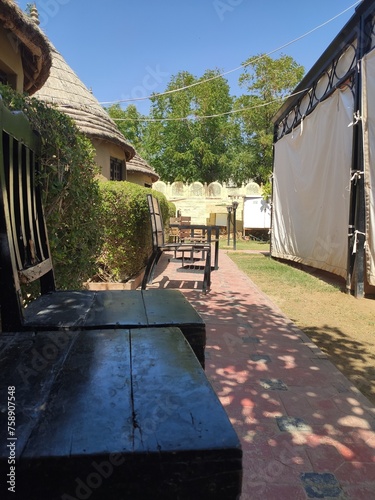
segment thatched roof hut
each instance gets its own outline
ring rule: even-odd
[[[131,182],[135,182],[137,183],[136,179],[138,178],[141,180],[145,178],[149,180],[150,184],[151,184],[159,180],[159,176],[149,164],[141,157],[136,153],[132,160],[127,163],[127,167],[128,179]],[[141,181],[140,183],[145,184]]]
[[[127,143],[124,137],[108,114],[102,107],[89,89],[87,88],[53,45],[49,43],[52,56],[52,65],[49,77],[44,86],[36,93],[35,97],[46,102],[53,103],[60,111],[65,113],[71,117],[82,132],[91,139],[95,139],[109,142],[117,145],[125,152],[125,156],[127,161],[134,157],[135,151],[133,147]]]
[[[52,61],[47,39],[32,19],[23,13],[13,0],[1,0],[0,5],[0,22],[5,29],[10,33],[12,45],[16,46],[21,55],[24,74],[24,79],[23,90],[31,94],[35,93],[44,84],[48,77]]]

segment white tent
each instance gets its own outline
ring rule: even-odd
[[[272,256],[292,260],[345,277],[348,291],[353,289],[356,296],[363,296],[364,291],[375,285],[375,113],[375,0],[364,0],[349,21],[295,90],[292,97],[287,100],[274,118],[275,129],[271,250]]]

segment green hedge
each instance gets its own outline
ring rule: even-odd
[[[147,194],[151,193],[159,199],[164,221],[167,221],[175,209],[173,204],[168,203],[164,195],[132,183],[119,181],[100,181],[100,188],[102,199],[102,218],[104,226],[104,243],[102,253],[99,259],[100,272],[95,279],[106,281],[126,281],[139,273],[145,266],[148,258],[152,251],[152,244],[149,212],[147,202]]]
[[[41,174],[39,180],[42,183],[46,218],[57,286],[61,289],[80,288],[90,279],[125,281],[135,275],[144,267],[151,250],[151,234],[146,194],[152,190],[127,182],[97,181],[98,168],[94,160],[94,150],[92,144],[78,129],[70,117],[36,99],[19,94],[8,86],[0,84],[0,96],[10,110],[22,110],[28,117],[32,126],[38,131],[42,139]],[[164,221],[174,214],[175,208],[173,204],[169,204],[162,194],[152,191],[160,200]],[[37,290],[33,286],[29,291],[31,298],[37,294]]]

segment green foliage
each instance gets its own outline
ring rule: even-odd
[[[167,88],[168,91],[191,85],[193,86],[183,91],[160,96],[156,96],[152,99],[151,118],[156,119],[166,119],[161,122],[152,122],[148,125],[145,137],[146,158],[164,181],[181,181],[186,182],[199,181],[209,183],[213,181],[225,181],[229,175],[227,151],[232,137],[230,129],[231,125],[228,116],[224,115],[216,117],[214,115],[230,111],[232,104],[227,81],[223,78],[218,76],[218,71],[208,71],[200,78],[196,78],[188,72],[182,72],[173,77]],[[195,85],[207,79],[211,80],[200,85]],[[212,116],[212,118],[201,118],[205,116]]]
[[[10,109],[23,111],[29,119],[34,129],[38,131],[42,141],[40,182],[41,182],[52,257],[54,264],[56,280],[59,288],[78,288],[96,271],[96,260],[102,244],[101,215],[101,201],[98,183],[95,179],[97,167],[94,161],[94,151],[89,140],[81,134],[70,118],[38,100],[17,93],[7,86],[0,85],[0,93],[5,103]]]
[[[100,185],[103,203],[104,245],[99,261],[100,267],[99,280],[126,281],[137,274],[145,265],[152,251],[152,245],[150,221],[146,195],[152,190],[126,181],[102,181]],[[162,194],[152,191],[153,195],[159,199],[164,220],[166,221],[174,210]]]
[[[121,109],[119,103],[111,106],[106,110],[110,116],[115,122],[121,132],[134,147],[142,157],[143,151],[143,143],[146,127],[145,122],[142,121],[143,116],[139,113],[134,105],[129,105],[125,110]]]
[[[304,68],[296,63],[290,56],[283,56],[278,59],[273,59],[269,56],[263,54],[252,57],[243,63],[246,67],[239,79],[240,85],[246,89],[246,93],[237,99],[235,103],[235,108],[245,110],[239,115],[243,142],[242,151],[248,153],[252,159],[247,170],[247,178],[251,178],[260,183],[267,183],[272,170],[273,154],[272,150],[273,138],[273,128],[272,119],[284,100],[292,91],[304,75]]]
[[[219,70],[208,70],[198,79],[187,71],[183,71],[172,77],[166,89],[166,94],[153,96],[150,117],[153,121],[147,123],[139,121],[142,117],[132,105],[124,112],[117,106],[112,106],[109,110],[113,118],[126,118],[125,122],[117,122],[126,137],[131,140],[138,150],[142,150],[142,156],[152,165],[163,180],[171,182],[176,181],[188,182],[199,181],[209,183],[213,181],[226,182],[230,181],[236,185],[253,180],[259,183],[267,184],[272,169],[273,153],[273,130],[272,119],[286,97],[303,77],[304,69],[288,56],[283,56],[276,60],[264,55],[250,57],[244,64],[245,68],[239,79],[239,83],[245,90],[245,94],[237,98],[230,96],[228,83],[224,78],[219,76]],[[182,91],[173,92],[184,87],[189,87]]]

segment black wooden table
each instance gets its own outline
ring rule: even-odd
[[[192,235],[194,234],[194,230],[200,230],[204,232],[207,236],[205,241],[208,243],[215,243],[214,260],[214,265],[213,269],[216,270],[218,269],[219,255],[219,246],[220,226],[214,225],[189,224],[184,224],[172,223],[170,225],[171,228],[178,228],[179,230],[188,231],[190,230]]]
[[[2,438],[0,444],[0,497],[34,500],[53,500],[87,498],[91,500],[166,499],[239,499],[241,487],[241,450],[239,441],[220,403],[186,340],[178,328],[114,329],[104,330],[2,334],[0,346],[0,426]],[[14,474],[16,496],[8,492],[5,482],[8,473]],[[10,423],[15,408],[15,425]]]

